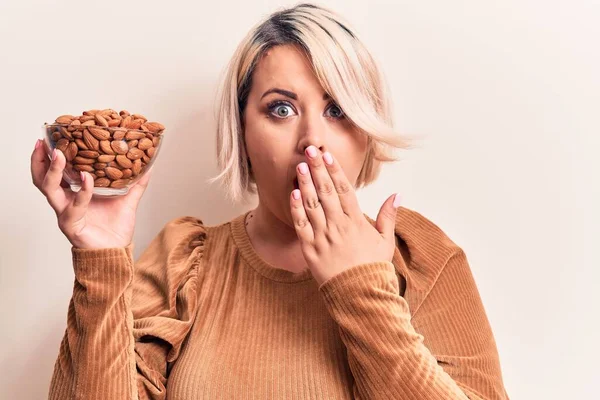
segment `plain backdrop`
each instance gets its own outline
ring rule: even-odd
[[[417,149],[400,153],[402,161],[385,166],[378,182],[359,192],[361,208],[373,218],[384,200],[395,191],[401,192],[403,204],[432,220],[465,250],[496,338],[506,387],[512,399],[590,399],[598,396],[600,346],[598,340],[600,201],[598,172],[600,88],[600,6],[598,1],[484,0],[452,1],[414,1],[347,0],[321,2],[347,17],[381,64],[392,89],[395,117],[399,131],[422,138]],[[57,226],[55,214],[30,179],[30,156],[42,124],[62,114],[78,114],[90,108],[129,109],[166,124],[165,140],[149,187],[140,205],[134,241],[136,258],[169,219],[184,215],[198,216],[208,225],[225,222],[257,204],[227,204],[222,188],[205,182],[216,174],[214,100],[218,78],[240,40],[260,18],[293,1],[64,1],[4,0],[0,2],[0,51],[1,185],[0,276],[1,332],[0,399],[45,399],[64,328],[74,281],[70,245]]]

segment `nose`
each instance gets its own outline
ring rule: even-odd
[[[298,129],[300,130],[297,151],[302,154],[304,154],[307,148],[312,145],[319,149],[322,152],[328,151],[326,143],[328,134],[328,128],[319,115],[311,116],[305,113],[304,120],[299,124]]]

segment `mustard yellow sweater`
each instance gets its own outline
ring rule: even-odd
[[[400,207],[396,223],[397,246],[393,261],[356,265],[318,286],[309,271],[297,273],[274,268],[257,255],[246,233],[243,214],[226,223],[206,227],[201,220],[186,215],[169,221],[134,263],[133,243],[124,248],[89,249],[71,248],[75,278],[73,294],[68,309],[67,325],[50,384],[49,398],[53,400],[79,399],[96,400],[170,399],[175,400],[228,399],[507,399],[494,337],[464,252],[435,225],[417,212]]]

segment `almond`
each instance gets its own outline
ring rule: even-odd
[[[131,116],[127,115],[127,116],[123,118],[120,124],[120,127],[129,128],[129,125],[133,120]]]
[[[98,140],[106,140],[110,138],[110,132],[104,129],[99,128],[95,127],[89,127],[88,129],[91,134]]]
[[[103,154],[98,157],[97,161],[103,163],[107,163],[112,161],[115,160],[115,155],[113,155]]]
[[[131,130],[130,131],[129,130],[125,136],[126,141],[127,140],[137,140],[141,139],[145,137],[145,134],[142,132]]]
[[[78,148],[77,143],[73,142],[70,142],[65,152],[65,156],[67,161],[70,162],[75,158],[78,152]]]
[[[91,165],[81,164],[75,164],[74,166],[73,164],[73,169],[77,170],[78,171],[93,172],[95,171],[93,167]]]
[[[147,138],[142,138],[144,139],[140,139],[138,145],[137,143],[137,147],[141,150],[144,151],[150,148],[150,147],[154,147],[152,140],[151,140]]]
[[[144,152],[143,151],[136,148],[131,148],[127,153],[127,158],[131,159],[129,160],[134,160],[142,158],[144,156]]]
[[[99,150],[99,142],[88,130],[84,130],[83,133],[83,140],[86,145],[88,149]]]
[[[135,130],[139,129],[144,122],[144,120],[140,119],[134,119],[127,127],[130,129]]]
[[[100,149],[104,154],[109,155],[113,155],[113,159],[114,157],[115,151],[112,149],[110,140],[103,140],[101,141],[100,142]]]
[[[112,167],[107,167],[105,170],[106,176],[109,178],[114,180],[121,179],[123,175],[123,172],[120,170],[116,168]]]
[[[136,159],[138,160],[133,161],[132,172],[134,176],[138,176],[141,171],[142,166],[142,162],[140,159]]]
[[[95,119],[95,120],[99,125],[100,126],[108,127],[108,123],[106,119],[100,114],[99,113],[94,115]]]
[[[100,177],[96,179],[95,178],[94,185],[96,187],[109,187],[111,183],[112,182],[108,179],[104,177]]]
[[[118,154],[127,154],[129,150],[129,149],[126,142],[121,140],[113,140],[111,143],[111,148]]]
[[[116,180],[111,183],[110,187],[115,188],[123,188],[127,186],[129,184],[130,180],[128,179],[118,179],[120,180]]]
[[[156,148],[152,147],[146,150],[146,155],[147,153],[148,157],[153,158],[153,157],[155,153],[155,149]]]
[[[84,150],[89,150],[89,149],[85,143],[82,139],[75,139],[75,143],[76,143],[79,149]]]
[[[133,114],[133,118],[136,119],[140,119],[144,121],[142,122],[146,122],[147,120],[147,118],[140,114]]]
[[[76,164],[85,164],[90,165],[95,163],[95,160],[93,159],[83,157],[79,156],[77,156],[73,159],[73,163]]]
[[[153,133],[157,133],[165,129],[165,127],[161,124],[157,122],[150,122],[145,124],[148,129]]]
[[[60,138],[56,144],[56,148],[65,153],[67,148],[69,144],[69,140],[65,138]]]
[[[132,168],[133,164],[131,160],[125,156],[123,155],[117,155],[116,157],[116,161],[121,167],[126,168]]]
[[[63,124],[70,124],[75,118],[75,116],[69,115],[61,115],[63,116],[59,116],[55,121],[56,123]]]
[[[112,119],[109,121],[108,122],[108,126],[111,127],[118,127],[120,125],[121,121],[120,117],[119,119]]]
[[[86,150],[81,150],[78,155],[82,157],[88,158],[95,159],[99,157],[99,153],[98,151]]]
[[[122,170],[123,174],[122,178],[124,179],[132,177],[133,174],[131,169],[124,169]]]
[[[113,134],[113,140],[122,140],[125,136],[126,135],[126,131],[115,131]]]

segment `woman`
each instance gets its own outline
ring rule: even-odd
[[[375,222],[361,212],[354,190],[373,181],[392,147],[406,148],[408,144],[393,133],[387,97],[378,68],[347,22],[329,10],[305,3],[273,14],[253,28],[237,49],[224,77],[218,120],[218,154],[222,172],[216,179],[225,182],[234,200],[256,190],[260,201],[257,208],[218,226],[205,226],[200,219],[187,216],[171,220],[134,263],[132,256],[135,209],[149,181],[149,173],[126,196],[115,199],[92,199],[93,184],[88,176],[80,193],[67,192],[60,185],[65,159],[60,151],[49,166],[41,149],[37,147],[32,156],[32,178],[57,213],[60,228],[73,245],[72,252],[76,280],[66,328],[50,387],[50,399],[233,399],[242,398],[271,399],[506,399],[495,341],[464,252],[434,224],[416,212],[399,206],[397,195],[386,199]]]

